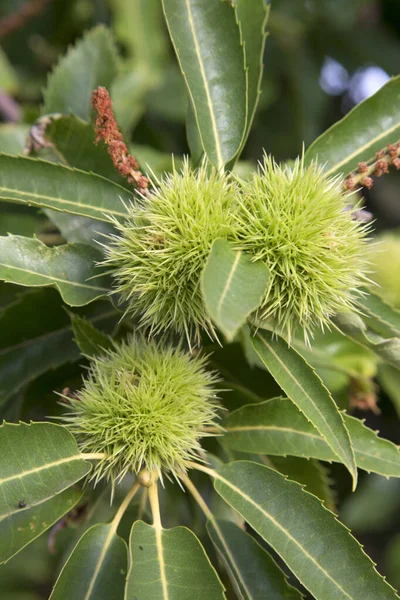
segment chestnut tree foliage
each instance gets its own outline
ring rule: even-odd
[[[379,176],[400,168],[400,77],[395,77],[314,140],[310,138],[291,161],[263,154],[261,139],[257,164],[242,158],[257,113],[264,72],[275,67],[265,59],[269,27],[279,29],[279,19],[273,20],[275,7],[264,0],[114,0],[112,4],[114,33],[101,24],[89,29],[61,56],[46,82],[39,115],[17,124],[0,125],[0,413],[0,558],[5,598],[13,598],[9,570],[24,555],[27,562],[48,543],[48,596],[36,595],[34,576],[28,581],[33,598],[103,600],[192,600],[243,599],[390,600],[399,597],[339,517],[335,479],[357,493],[358,471],[367,472],[361,483],[380,481],[385,500],[398,492],[400,449],[351,412],[355,406],[376,410],[377,385],[400,408],[400,300],[386,263],[377,286],[374,282],[375,235],[361,198]],[[186,156],[152,147],[151,125],[146,145],[134,135],[149,102],[172,121],[184,110],[187,139]],[[160,119],[160,134],[175,148]],[[395,235],[391,241],[394,257],[400,254]]]

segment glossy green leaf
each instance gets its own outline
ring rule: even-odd
[[[93,125],[73,115],[65,116],[55,116],[49,123],[45,130],[45,140],[52,145],[58,158],[65,164],[71,167],[77,168],[87,172],[92,172],[98,174],[123,186],[128,187],[126,180],[117,171],[114,166],[105,146],[102,142],[95,144],[96,136]]]
[[[95,327],[92,322],[74,313],[70,313],[70,315],[75,341],[83,355],[90,357],[94,357],[104,352],[104,350],[110,349],[114,347],[112,338]]]
[[[37,538],[67,513],[78,503],[82,496],[82,492],[76,488],[72,487],[43,502],[27,508],[21,508],[10,516],[4,517],[0,520],[0,563],[6,562],[26,546]],[[30,493],[26,491],[20,500],[22,504],[25,502],[24,497]]]
[[[357,302],[360,307],[365,319],[365,321],[368,326],[379,334],[385,337],[400,337],[400,312],[391,306],[378,296],[370,292],[368,292],[366,296],[362,296],[358,298]]]
[[[288,477],[289,480],[295,481],[305,486],[306,490],[314,495],[324,502],[327,508],[334,511],[335,505],[334,494],[329,484],[330,482],[327,467],[314,459],[306,459],[301,457],[289,456],[273,456],[266,458],[265,464],[270,467],[275,469],[282,474]]]
[[[68,244],[57,247],[46,247],[40,240],[11,235],[6,237],[0,237],[0,279],[15,284],[34,287],[41,286],[54,286],[60,293],[65,302],[72,306],[82,306],[107,295],[110,290],[109,277],[104,274],[104,270],[96,266],[96,262],[102,258],[101,253],[92,247],[80,244]]]
[[[393,404],[399,416],[400,416],[400,371],[390,365],[384,364],[380,364],[378,371],[378,377],[377,377],[379,385],[389,397]]]
[[[233,4],[235,11],[239,27],[244,50],[246,71],[247,93],[247,121],[246,136],[243,142],[244,144],[251,129],[251,128],[261,92],[261,85],[263,69],[264,49],[266,37],[266,28],[269,12],[268,2],[265,0],[253,0],[251,3],[246,0],[236,0]]]
[[[339,411],[330,393],[314,370],[294,348],[290,348],[285,340],[266,331],[259,331],[252,339],[253,347],[260,358],[280,386],[318,431],[326,442],[352,474],[354,485],[356,485],[357,477],[354,455],[347,428]]]
[[[269,279],[269,271],[262,261],[254,262],[242,251],[235,251],[226,240],[219,239],[214,242],[202,275],[201,283],[204,302],[207,310],[213,321],[229,340],[232,340],[251,312],[258,308],[266,291]]]
[[[337,457],[318,432],[291,401],[285,398],[274,398],[264,402],[245,406],[235,411],[228,416],[223,424],[227,432],[220,440],[223,445],[234,450],[251,453],[283,456],[288,455],[319,459],[325,461],[339,461]],[[379,437],[374,431],[364,426],[362,421],[344,414],[344,419],[349,432],[354,449],[357,466],[369,472],[373,472],[390,477],[400,477],[400,448],[389,441]]]
[[[47,371],[78,360],[80,356],[79,350],[73,340],[72,326],[61,299],[55,290],[43,288],[24,293],[0,314],[0,329],[2,333],[0,337],[0,406],[8,401],[28,384]],[[112,330],[119,318],[119,312],[115,310],[109,302],[97,302],[84,309],[86,321],[108,331]]]
[[[344,313],[336,316],[334,322],[338,330],[351,340],[370,350],[387,363],[400,370],[400,337],[394,337],[386,339],[368,328],[366,323],[357,313]],[[374,319],[374,326],[387,329],[387,326],[381,321]]]
[[[116,534],[111,525],[99,524],[87,530],[78,542],[61,571],[49,600],[65,600],[69,598],[75,598],[81,600],[122,600],[124,592],[126,571],[127,571],[127,550],[126,543]]]
[[[125,594],[125,600],[132,600],[136,598],[142,600],[152,600],[156,599],[171,600],[222,600],[224,596],[224,589],[202,546],[196,536],[188,529],[184,527],[177,527],[170,529],[158,529],[141,521],[136,521],[132,528],[130,538],[130,559]]]
[[[223,520],[207,521],[207,530],[213,542],[224,562],[233,585],[238,592],[238,597],[244,600],[264,600],[268,598],[275,600],[301,600],[302,596],[297,590],[288,584],[287,578],[273,559],[256,541],[256,540],[232,522]]]
[[[75,439],[64,427],[50,423],[12,424],[3,423],[0,429],[0,445],[2,450],[0,457],[0,519],[1,527],[11,535],[15,515],[44,502],[60,493],[81,479],[89,472],[91,467],[90,463],[82,459]]]
[[[341,173],[346,174],[355,169],[360,161],[367,161],[373,158],[376,152],[383,148],[388,144],[397,142],[400,138],[400,115],[397,109],[400,98],[400,76],[393,78],[376,93],[356,106],[342,119],[326,131],[310,145],[305,155],[306,163],[315,160],[324,165],[327,175]]]
[[[126,205],[132,201],[132,193],[126,188],[95,174],[76,170],[63,165],[32,158],[0,154],[0,200],[3,200],[53,209],[109,222],[111,216],[122,220],[126,215]]]
[[[313,595],[317,600],[385,600],[393,600],[397,597],[394,591],[376,571],[372,562],[363,552],[359,544],[329,510],[324,507],[318,499],[304,491],[299,484],[286,480],[284,476],[269,468],[259,464],[246,461],[239,461],[222,467],[218,470],[214,485],[217,491],[281,557],[298,579]]]
[[[89,120],[91,113],[91,95],[93,90],[100,86],[109,88],[117,72],[117,50],[110,33],[102,25],[90,31],[63,57],[49,77],[46,89],[44,91],[44,101],[43,114],[54,113],[74,114],[84,120]]]
[[[195,113],[203,148],[211,162],[220,168],[230,161],[237,153],[242,143],[247,121],[246,79],[244,65],[244,54],[234,10],[230,2],[221,2],[221,0],[163,0],[164,11],[171,38],[186,82]]]

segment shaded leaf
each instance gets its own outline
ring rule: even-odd
[[[81,352],[88,357],[94,357],[104,352],[104,350],[110,349],[115,346],[111,337],[99,330],[88,320],[74,313],[70,313],[71,322],[74,334],[74,338]]]
[[[156,599],[173,600],[211,600],[224,598],[224,589],[202,546],[196,536],[188,529],[184,527],[157,530],[156,528],[141,521],[137,521],[132,528],[130,538],[130,557],[125,596],[126,600],[137,598],[141,600],[152,600]]]
[[[68,598],[91,600],[121,600],[123,596],[127,566],[127,550],[126,543],[113,530],[112,525],[99,524],[88,529],[80,539],[62,569],[49,600],[64,600]]]
[[[46,501],[63,491],[81,479],[90,471],[91,464],[82,459],[75,439],[66,428],[51,423],[11,424],[4,423],[0,428],[0,443],[2,450],[0,457],[0,522],[4,532],[12,537],[13,522],[15,515]]]
[[[298,352],[288,346],[287,342],[278,336],[274,336],[269,332],[263,331],[256,334],[252,339],[253,347],[273,377],[288,396],[304,414],[347,468],[352,475],[355,487],[357,476],[354,455],[348,431],[340,413],[330,393],[313,369]]]
[[[68,244],[57,247],[47,247],[38,240],[11,235],[6,237],[0,237],[0,280],[25,286],[55,286],[65,302],[72,306],[82,306],[107,295],[110,290],[109,277],[105,275],[103,270],[96,266],[96,262],[102,257],[100,252],[89,246],[78,244]]]
[[[251,129],[251,128],[261,92],[261,85],[263,69],[263,65],[264,49],[266,37],[266,27],[269,14],[269,8],[268,3],[264,0],[254,0],[250,3],[246,0],[236,0],[233,4],[240,31],[242,43],[244,47],[246,73],[247,95],[247,124],[245,137],[243,146]]]
[[[26,546],[33,541],[60,519],[67,513],[78,503],[82,496],[82,492],[72,487],[43,502],[32,507],[22,508],[8,517],[3,517],[0,521],[0,563],[6,562]]]
[[[209,534],[225,563],[234,588],[239,591],[240,597],[244,600],[264,600],[268,598],[275,600],[299,600],[303,597],[297,590],[288,584],[286,576],[270,555],[247,533],[230,521],[219,520],[213,521],[209,520],[206,525]]]
[[[315,159],[325,166],[325,170],[328,175],[339,173],[346,174],[355,169],[360,161],[367,161],[374,158],[376,152],[383,148],[388,144],[397,142],[400,137],[400,116],[397,108],[400,98],[400,76],[393,78],[376,93],[353,108],[348,114],[326,131],[310,145],[305,155],[306,164]],[[368,127],[364,126],[368,122]]]
[[[366,323],[368,326],[379,334],[385,337],[400,337],[400,312],[391,306],[378,296],[370,292],[368,292],[366,296],[362,296],[358,298],[357,302],[360,306],[363,313],[367,316]]]
[[[218,167],[222,167],[236,155],[241,145],[246,126],[247,114],[246,81],[244,65],[244,55],[234,11],[231,3],[218,0],[163,0],[164,13],[180,66],[185,79],[193,106],[203,147],[210,161]]]
[[[245,322],[250,313],[258,308],[266,291],[269,279],[269,272],[263,261],[253,262],[243,251],[234,251],[228,241],[220,239],[214,242],[202,275],[201,281],[203,297],[207,311],[215,323],[229,340],[233,339],[238,330]]]
[[[338,330],[350,339],[373,352],[387,363],[400,370],[400,338],[396,337],[386,339],[368,328],[366,324],[360,316],[355,313],[344,313],[335,316],[334,323]],[[380,324],[381,328],[385,325],[381,322],[375,320],[375,327]]]
[[[132,199],[132,192],[121,186],[98,175],[73,169],[63,165],[26,157],[0,154],[0,200],[50,208],[96,219],[109,222],[111,217],[122,219],[126,216],[126,206]]]
[[[80,353],[73,339],[72,327],[60,297],[55,290],[44,288],[23,294],[0,314],[0,328],[2,332],[0,347],[0,405],[11,398],[37,377],[50,370],[79,359]],[[107,331],[112,330],[120,314],[107,302],[99,302],[83,310],[89,323],[94,323]]]
[[[334,495],[329,484],[329,478],[327,468],[316,460],[290,456],[286,457],[279,456],[267,457],[266,465],[276,470],[286,476],[291,480],[299,483],[305,486],[307,491],[317,497],[325,503],[326,507],[333,511],[335,510],[335,504]]]
[[[304,491],[299,484],[286,480],[284,476],[265,466],[247,461],[240,461],[223,466],[218,470],[214,485],[217,491],[282,558],[303,585],[319,600],[345,600],[362,598],[366,600],[392,600],[397,598],[395,592],[376,571],[372,562],[363,552],[361,546],[343,525],[322,505],[318,499]]]
[[[44,91],[44,101],[43,114],[50,113],[56,113],[73,114],[85,120],[89,119],[91,112],[91,95],[93,90],[100,86],[109,87],[117,73],[117,50],[110,34],[102,25],[88,32],[60,61],[48,79],[47,87]]]
[[[223,425],[227,432],[220,440],[224,446],[243,452],[282,456],[289,455],[310,458],[314,458],[326,461],[339,461],[337,457],[318,432],[291,401],[285,398],[274,398],[264,402],[245,406],[235,411],[228,416]],[[364,426],[359,419],[344,415],[344,419],[349,432],[354,449],[357,466],[362,469],[391,477],[400,477],[400,448],[389,441],[379,437],[374,431]]]
[[[393,404],[399,416],[400,416],[400,374],[399,370],[395,368],[390,365],[384,364],[380,364],[378,371],[378,382],[380,386],[389,397]]]

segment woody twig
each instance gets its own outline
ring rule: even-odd
[[[96,139],[96,144],[102,140],[107,147],[107,150],[117,171],[139,190],[141,194],[149,196],[149,179],[143,175],[140,170],[139,165],[135,157],[130,154],[121,132],[120,131],[114,115],[111,98],[107,89],[100,86],[92,94],[92,105],[96,115],[95,123]]]

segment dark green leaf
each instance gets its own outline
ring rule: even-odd
[[[393,78],[375,94],[358,105],[343,118],[320,136],[308,149],[305,156],[306,163],[315,160],[324,165],[326,173],[330,175],[341,173],[346,174],[355,169],[360,161],[367,161],[374,158],[376,152],[383,148],[388,144],[397,142],[400,138],[400,115],[397,108],[400,100],[400,76]]]
[[[348,431],[342,416],[329,392],[313,369],[308,364],[303,357],[287,344],[282,338],[265,331],[259,331],[252,339],[253,347],[273,377],[289,397],[311,422],[326,442],[352,474],[354,485],[356,484],[357,476],[354,455]]]
[[[125,188],[100,176],[82,171],[75,170],[63,165],[26,157],[17,157],[5,154],[0,154],[0,200],[3,200],[53,209],[109,222],[111,217],[122,219],[126,216],[127,208],[132,199],[132,192]]]
[[[26,546],[33,541],[67,513],[78,503],[82,496],[82,492],[73,487],[66,490],[47,500],[32,507],[22,508],[15,512],[9,517],[3,517],[0,521],[0,563],[6,562]]]
[[[378,382],[380,386],[389,397],[393,404],[399,416],[400,416],[400,371],[390,365],[384,364],[380,364],[378,371]]]
[[[224,589],[202,546],[197,538],[190,530],[183,527],[176,527],[172,529],[158,529],[141,521],[137,521],[132,528],[130,539],[130,554],[129,569],[126,586],[125,597],[130,600],[136,598],[143,600],[202,600],[222,600],[224,596]]]
[[[107,295],[110,290],[109,277],[104,274],[104,270],[96,266],[96,262],[102,258],[101,253],[92,247],[80,244],[68,244],[57,247],[47,247],[36,239],[25,238],[21,236],[0,237],[0,279],[15,284],[34,287],[39,286],[53,286],[57,288],[65,302],[72,306],[82,306]]]
[[[201,283],[204,302],[208,312],[214,322],[229,340],[232,340],[239,329],[245,322],[247,318],[254,310],[258,308],[266,291],[269,279],[269,271],[262,261],[254,262],[243,252],[233,250],[229,242],[219,239],[214,242],[202,275]]]
[[[274,398],[264,402],[245,406],[235,411],[229,415],[223,424],[227,432],[225,436],[221,438],[221,442],[229,448],[243,452],[282,456],[289,455],[310,458],[314,458],[326,461],[338,461],[337,457],[318,432],[290,400],[283,398]],[[357,467],[362,469],[391,477],[400,477],[400,449],[391,442],[378,437],[374,431],[364,426],[360,420],[344,414],[344,419],[350,434],[352,444],[354,448]]]
[[[246,82],[243,49],[233,7],[230,3],[219,0],[163,0],[164,11],[169,30],[188,89],[195,113],[203,148],[211,162],[220,168],[230,161],[237,153],[242,143],[246,127],[247,111]]]
[[[376,571],[372,562],[363,552],[360,545],[330,511],[323,507],[318,499],[304,491],[299,484],[286,480],[284,476],[265,466],[245,461],[240,461],[221,467],[217,472],[217,476],[214,484],[217,491],[282,558],[303,585],[319,600],[347,600],[352,599],[377,600],[393,600],[397,597],[394,591]]]
[[[110,34],[102,25],[89,32],[62,58],[49,78],[47,86],[44,92],[44,101],[43,114],[54,113],[73,114],[88,121],[91,113],[91,95],[93,90],[100,86],[109,88],[117,72],[117,53],[115,45]]]
[[[44,288],[23,294],[0,314],[0,328],[2,332],[0,346],[0,405],[9,400],[25,386],[36,378],[49,370],[79,359],[80,353],[74,341],[71,324],[60,297],[55,290]],[[89,323],[94,323],[107,331],[112,330],[120,314],[107,302],[99,302],[90,306],[83,311]]]
[[[125,542],[116,534],[111,525],[98,524],[86,531],[79,541],[66,562],[57,580],[49,600],[65,600],[69,598],[75,598],[81,600],[122,600],[124,592],[125,580],[127,565],[127,548]]]
[[[254,0],[251,3],[246,0],[235,0],[234,6],[244,48],[246,72],[247,90],[247,120],[246,137],[243,141],[244,144],[251,129],[261,90],[260,90],[262,78],[264,50],[266,35],[266,28],[269,12],[268,2],[264,0]]]
[[[266,459],[266,465],[276,470],[286,476],[291,480],[297,482],[306,487],[306,491],[310,492],[324,502],[327,508],[334,511],[335,507],[334,495],[329,484],[329,475],[326,467],[316,460],[290,456],[286,457],[278,456],[273,456]]]
[[[30,527],[35,529],[35,511],[30,511],[28,519],[24,519],[23,513],[59,494],[84,477],[90,470],[90,463],[82,459],[75,439],[64,427],[50,423],[12,424],[4,423],[0,428],[0,445],[2,450],[0,457],[0,519],[2,540],[8,537],[12,539],[15,519],[24,527],[33,522]],[[6,558],[18,551],[12,541],[4,547]],[[54,510],[65,512],[65,498],[64,501],[54,505]],[[22,547],[28,543],[26,537],[21,535]],[[46,521],[45,525],[37,525],[44,530],[52,524]]]
[[[99,330],[88,320],[70,312],[71,321],[74,334],[74,338],[81,352],[88,357],[94,357],[100,354],[106,350],[114,347],[113,341],[111,337]]]
[[[232,522],[221,520],[208,521],[207,528],[209,534],[225,563],[234,588],[239,591],[239,597],[245,600],[264,600],[268,598],[275,600],[301,600],[302,596],[298,591],[288,584],[286,577],[279,567],[268,553],[249,535]]]

